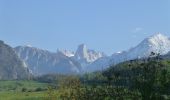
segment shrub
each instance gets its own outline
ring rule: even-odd
[[[27,88],[21,88],[23,89],[20,91],[25,92],[27,91]]]
[[[43,91],[45,90],[39,87],[35,89],[35,92]]]

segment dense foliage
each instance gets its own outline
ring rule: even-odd
[[[71,76],[63,78],[54,89],[49,89],[48,96],[50,97],[53,93],[54,100],[57,98],[57,99],[62,100],[166,100],[170,99],[170,67],[170,61],[166,60],[162,60],[159,55],[158,53],[157,55],[153,53],[152,54],[148,59],[143,59],[130,61],[119,64],[115,66],[113,66],[106,70],[105,71],[86,74],[80,77],[75,76]]]
[[[128,61],[117,65],[112,66],[108,69],[103,71],[91,73],[87,73],[81,76],[75,75],[74,76],[68,75],[56,75],[54,74],[41,76],[31,78],[34,80],[24,81],[0,81],[1,86],[0,87],[0,99],[11,100],[15,100],[13,99],[20,100],[34,100],[90,100],[170,100],[170,60],[162,59],[159,54],[152,53],[150,57],[146,59],[140,59]]]

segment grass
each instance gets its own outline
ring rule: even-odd
[[[47,88],[48,84],[46,83],[42,83],[34,81],[0,81],[0,100],[45,100],[46,95],[46,91],[45,91]],[[41,91],[35,91],[39,88],[43,90]],[[24,87],[25,91],[25,92],[22,91]]]
[[[45,92],[0,92],[0,100],[45,100],[46,94]]]
[[[46,88],[47,87],[47,83],[42,83],[34,81],[0,81],[0,91],[19,91],[23,88],[25,88],[29,90],[31,90],[35,89],[39,87],[40,88]]]

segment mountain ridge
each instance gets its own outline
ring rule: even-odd
[[[67,50],[59,50],[55,53],[52,53],[46,50],[44,51],[47,52],[47,56],[50,53],[51,56],[58,55],[58,56],[66,58],[65,61],[67,61],[67,65],[68,64],[66,68],[70,68],[71,65],[72,67],[73,73],[91,72],[105,69],[114,64],[117,64],[126,61],[136,59],[144,58],[149,56],[151,52],[159,53],[162,55],[167,54],[170,50],[170,41],[168,37],[159,33],[158,33],[146,38],[142,41],[136,46],[128,50],[120,52],[114,53],[110,56],[107,56],[101,52],[97,52],[93,50],[88,49],[86,45],[84,44],[80,44],[75,52],[74,52]],[[27,46],[26,47],[32,48],[36,49],[33,47]],[[41,48],[36,50],[40,50],[41,52]],[[50,60],[50,58],[49,58],[45,60]],[[18,51],[18,52],[20,56],[19,49]],[[73,67],[72,65],[77,65]],[[50,62],[53,63],[53,62],[54,61]],[[55,68],[54,70],[56,70]],[[25,53],[26,55],[26,52]]]
[[[18,53],[19,57],[25,61],[30,69],[31,69],[34,75],[41,75],[51,73],[62,73],[67,74],[74,73],[78,73],[80,65],[68,57],[63,54],[64,53],[59,52],[55,53],[47,51],[48,50],[42,50],[37,48],[31,47],[19,46],[15,48],[15,51]],[[59,67],[60,66],[62,67]]]
[[[87,70],[84,72],[91,72],[99,70],[105,69],[112,65],[120,63],[126,61],[130,60],[143,58],[148,57],[152,53],[150,52],[161,53],[159,54],[163,55],[167,54],[170,50],[170,39],[166,36],[161,34],[161,33],[157,33],[145,39],[136,46],[126,51],[118,52],[120,53],[115,53],[108,58],[107,56],[107,58],[103,58],[99,59],[95,62],[87,67]],[[99,61],[103,61],[103,63],[101,62]]]

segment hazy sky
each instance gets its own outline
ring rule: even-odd
[[[145,38],[157,32],[165,33],[164,34],[170,37],[170,0],[0,0],[0,40],[2,40],[14,47],[20,45],[30,45],[52,51],[56,51],[58,47],[59,48],[64,49],[75,50],[79,44],[83,43],[87,45],[89,48],[94,49],[99,51],[103,51],[108,54],[123,50],[129,49],[131,47],[136,45],[140,42]]]

